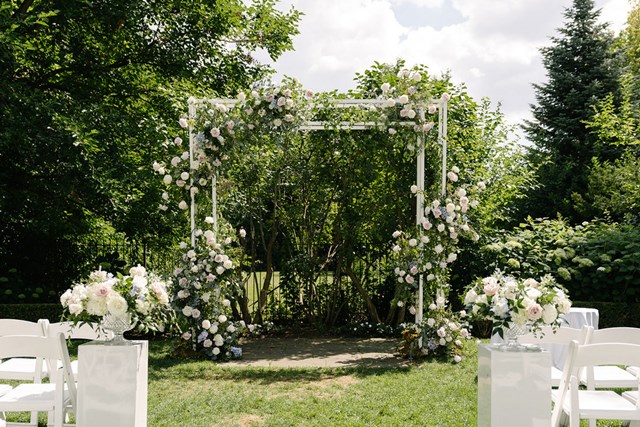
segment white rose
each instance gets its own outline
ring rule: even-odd
[[[115,316],[121,316],[125,314],[128,309],[128,305],[125,299],[117,293],[112,293],[107,300],[107,308],[109,312]]]
[[[496,300],[494,300],[492,310],[496,316],[501,317],[505,317],[509,311],[509,305],[507,300],[503,298],[499,298]]]
[[[218,317],[218,319],[220,323],[224,323],[227,322],[228,319],[226,315],[222,314]]]
[[[558,312],[555,306],[551,304],[546,304],[543,308],[542,318],[544,323],[547,324],[551,324],[556,320],[558,316]]]
[[[465,296],[464,303],[465,305],[469,305],[475,302],[476,299],[478,295],[477,294],[474,289],[470,289],[466,294]]]
[[[211,328],[211,324],[210,321],[205,319],[206,320],[203,320],[201,325],[203,329],[207,329]]]
[[[74,315],[78,315],[82,313],[83,309],[83,308],[82,304],[77,303],[73,303],[68,305],[69,312]]]
[[[187,305],[182,310],[183,315],[187,316],[188,317],[192,315],[193,308]]]
[[[137,266],[130,268],[129,272],[131,276],[144,276],[146,275],[146,271],[145,267],[144,267],[139,264]]]

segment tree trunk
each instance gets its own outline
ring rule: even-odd
[[[259,293],[258,304],[258,309],[255,314],[255,322],[260,324],[264,321],[263,317],[264,309],[267,303],[268,296],[273,275],[273,252],[278,232],[278,223],[277,219],[274,219],[271,229],[269,240],[266,246],[266,273]]]
[[[346,265],[344,270],[349,277],[366,304],[368,313],[372,322],[381,323],[377,310],[370,297],[368,293],[364,288],[361,282],[352,269],[351,265]]]

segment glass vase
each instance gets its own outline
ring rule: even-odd
[[[105,344],[110,345],[131,345],[132,343],[128,340],[124,338],[124,333],[132,328],[131,315],[128,313],[118,316],[109,313],[103,316],[101,324],[102,328],[106,333],[111,332],[114,336],[110,339],[105,341]]]
[[[504,344],[499,348],[503,351],[512,352],[520,352],[527,351],[527,347],[523,345],[518,342],[518,337],[525,334],[529,332],[528,326],[524,325],[516,325],[515,323],[511,323],[508,328],[503,329],[504,335]]]

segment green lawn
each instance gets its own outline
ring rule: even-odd
[[[164,357],[165,351],[161,344],[153,343],[149,377],[149,427],[158,427],[170,425],[195,427],[228,426],[469,426],[476,425],[476,360],[475,344],[470,345],[471,356],[459,366],[445,363],[426,363],[410,368],[388,369],[280,369],[227,367],[209,362],[196,362],[172,361]]]
[[[418,426],[467,427],[477,425],[477,361],[476,342],[467,342],[468,357],[458,365],[442,362],[424,362],[408,368],[392,368],[289,369],[230,367],[209,361],[186,361],[169,358],[170,343],[166,341],[151,341],[149,360],[149,388],[148,427],[178,427],[325,426]],[[598,426],[622,426],[619,422],[600,422]],[[45,418],[41,417],[41,426],[45,426]],[[9,419],[17,420],[13,414]],[[26,414],[19,419],[26,420]]]

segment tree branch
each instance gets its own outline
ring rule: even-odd
[[[16,18],[20,15],[26,14],[33,3],[33,0],[23,0],[22,4],[19,7],[14,13],[12,17]]]

